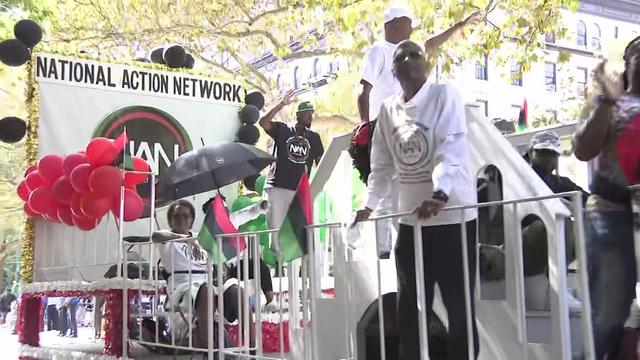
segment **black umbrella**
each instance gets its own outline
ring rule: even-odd
[[[158,187],[159,196],[165,198],[176,199],[213,190],[257,174],[266,167],[272,163],[275,159],[267,153],[249,145],[231,142],[207,146],[188,152],[179,157],[159,178]]]

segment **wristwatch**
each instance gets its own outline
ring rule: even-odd
[[[447,194],[446,194],[441,190],[437,190],[433,192],[432,197],[433,199],[437,200],[442,201],[445,203],[447,203],[449,198]]]

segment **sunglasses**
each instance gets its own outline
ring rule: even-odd
[[[408,61],[410,59],[414,59],[423,58],[425,54],[421,51],[413,51],[411,52],[403,53],[398,55],[394,60],[394,63],[398,64],[401,63]]]

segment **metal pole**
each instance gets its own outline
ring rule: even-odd
[[[224,320],[225,322],[224,313],[223,288],[224,288],[222,271],[223,267],[222,254],[222,242],[225,238],[219,237],[217,239],[218,252],[217,253],[219,258],[215,259],[217,268],[217,274],[218,292],[217,296],[218,304],[218,315],[219,313],[218,325],[219,359],[223,360],[225,359],[224,348],[225,350],[225,345],[224,341],[225,337]],[[212,333],[207,336],[213,336],[213,331]],[[239,330],[237,335],[240,335]],[[233,241],[230,238],[229,241]]]
[[[254,278],[256,285],[256,331],[256,355],[263,356],[262,335],[262,328],[261,295],[261,281],[262,283],[261,274],[261,255],[259,238],[256,234],[252,238],[254,246],[253,256],[254,262]]]
[[[584,344],[585,358],[589,360],[595,359],[595,348],[593,334],[593,327],[591,315],[592,311],[589,293],[589,277],[587,265],[588,260],[585,247],[584,212],[582,198],[582,194],[575,192],[572,196],[574,221],[573,226],[576,239],[576,244],[580,277],[580,283],[582,290],[582,331],[585,340]]]
[[[425,274],[423,254],[422,229],[420,220],[416,218],[416,222],[414,226],[414,251],[416,275],[416,293],[418,301],[417,303],[419,326],[419,335],[421,359],[429,360],[430,358],[428,349],[429,345],[428,335],[427,318],[426,292],[425,285]]]
[[[128,353],[128,296],[127,281],[128,277],[127,268],[127,257],[124,242],[123,227],[124,229],[124,195],[125,189],[124,184],[122,184],[120,194],[120,206],[119,217],[120,221],[119,232],[119,250],[121,257],[121,272],[123,281],[122,298],[123,302],[122,321],[122,356],[126,357]]]
[[[465,299],[466,328],[467,334],[468,359],[475,359],[475,340],[473,334],[473,327],[472,325],[475,318],[472,313],[472,311],[470,281],[469,267],[468,258],[469,260],[467,238],[468,240],[465,216],[465,211],[464,209],[460,211],[461,217],[460,215],[462,250],[463,280]]]
[[[378,306],[379,328],[380,357],[381,360],[386,360],[385,332],[384,325],[385,325],[384,318],[384,313],[382,293],[381,268],[380,260],[378,255],[380,252],[380,242],[378,238],[380,233],[379,229],[380,221],[376,220],[374,223],[375,225],[375,236],[376,244],[375,251],[374,255],[376,259],[377,271],[377,300]]]
[[[309,318],[311,322],[311,343],[312,349],[311,358],[312,360],[319,359],[317,351],[318,344],[317,341],[317,327],[319,319],[318,317],[316,288],[317,284],[316,274],[317,276],[315,247],[314,229],[308,227],[307,232],[307,237],[309,260],[309,267],[308,271],[309,275],[310,299],[310,316]]]
[[[207,256],[207,310],[207,324],[206,322],[207,330],[207,342],[208,360],[214,360],[214,331],[213,327],[214,321],[213,317],[214,313],[213,308],[213,299],[214,295],[213,288],[213,265],[211,261],[211,257]],[[204,326],[201,322],[198,326]]]
[[[514,244],[515,248],[513,252],[514,260],[516,268],[515,282],[516,286],[517,308],[516,306],[518,316],[517,323],[518,336],[519,340],[523,345],[523,355],[525,359],[528,357],[528,337],[526,325],[526,315],[524,275],[524,263],[523,256],[525,256],[523,252],[521,223],[519,215],[519,210],[518,203],[512,203],[513,208],[512,221],[514,229],[514,236],[515,240]]]

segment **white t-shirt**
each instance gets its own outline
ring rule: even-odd
[[[381,107],[384,100],[400,92],[401,88],[399,83],[392,72],[393,58],[393,54],[398,45],[385,41],[376,41],[368,50],[365,57],[362,74],[362,79],[368,82],[372,87],[369,98],[369,120],[373,120],[377,118]]]
[[[205,249],[200,248],[200,254],[196,255],[194,251],[194,245],[191,241],[197,242],[197,239],[192,232],[190,237],[179,241],[174,241],[158,244],[158,248],[162,266],[171,276],[168,281],[167,289],[173,290],[183,283],[189,282],[189,274],[187,273],[191,268],[191,282],[205,282],[207,277],[207,264],[208,254]]]
[[[398,190],[397,211],[408,212],[415,210],[424,200],[430,199],[434,190],[441,190],[450,197],[447,206],[471,205],[478,203],[474,177],[471,175],[466,122],[463,103],[459,94],[452,86],[425,83],[415,96],[406,103],[401,93],[386,100],[381,109],[372,142],[371,169],[367,187],[368,195],[366,206],[373,210],[382,197],[388,196],[389,179],[396,175],[399,183]],[[426,226],[444,225],[459,223],[461,218],[460,211],[442,211],[439,215],[422,222]],[[477,210],[465,210],[465,222],[477,218]],[[411,219],[401,219],[400,223],[411,224]]]

